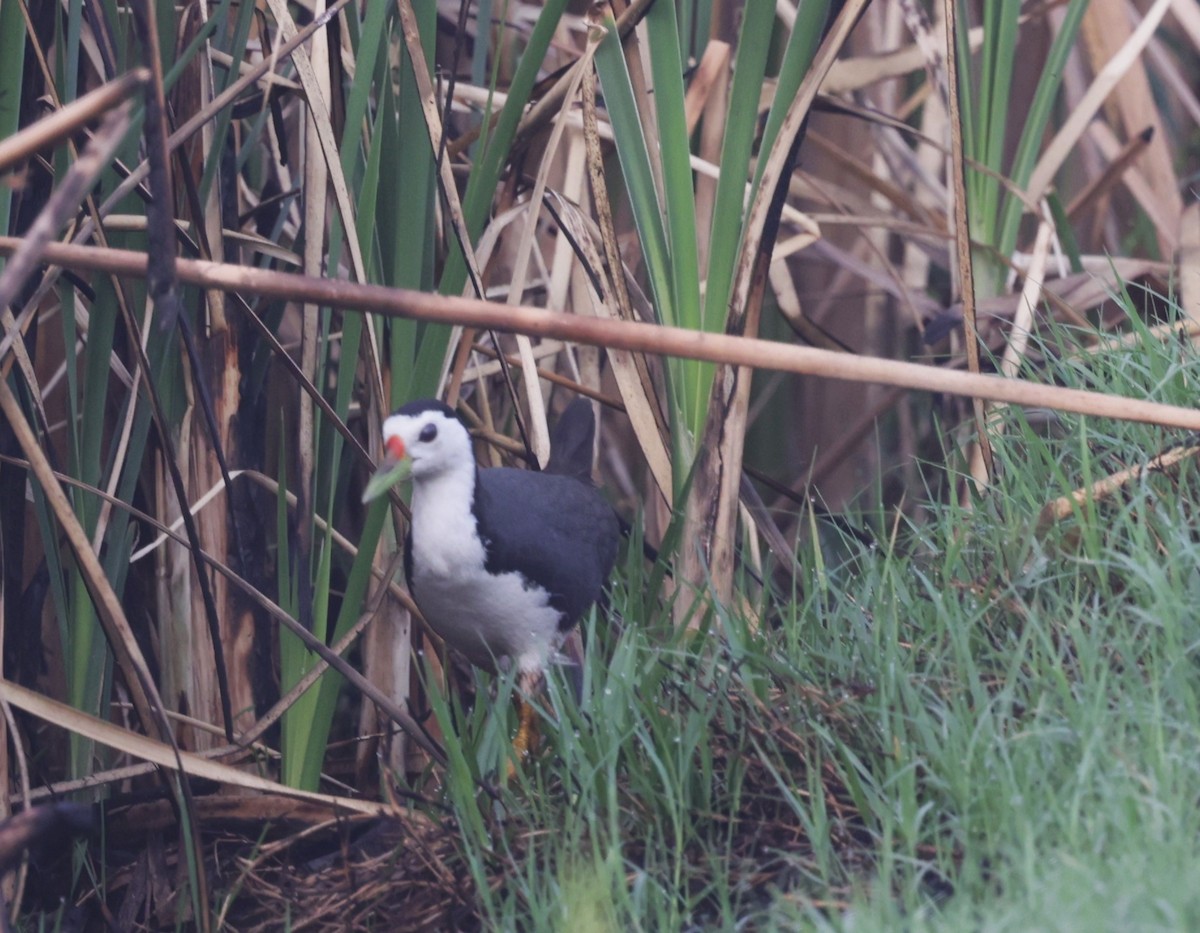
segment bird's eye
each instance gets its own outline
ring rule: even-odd
[[[419,435],[419,440],[423,442],[429,442],[435,439],[437,435],[437,426],[434,424],[427,424],[422,429]]]

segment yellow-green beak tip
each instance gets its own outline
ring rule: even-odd
[[[412,460],[408,457],[398,459],[388,455],[380,464],[378,468],[369,481],[362,495],[362,502],[366,504],[371,502],[383,495],[394,486],[411,475]]]

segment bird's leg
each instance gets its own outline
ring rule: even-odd
[[[519,721],[519,728],[513,743],[515,757],[519,760],[525,759],[536,749],[538,740],[537,721],[537,713],[532,699],[544,686],[543,675],[539,672],[522,672],[518,679],[519,694],[517,698]]]

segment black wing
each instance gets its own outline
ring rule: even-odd
[[[487,551],[486,568],[491,573],[520,572],[550,593],[551,603],[563,613],[560,628],[568,630],[601,595],[615,561],[620,531],[616,514],[600,493],[590,485],[573,477],[504,468],[479,470],[476,488],[476,508],[478,529]]]

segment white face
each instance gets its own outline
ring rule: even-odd
[[[459,420],[435,409],[431,409],[412,414],[395,413],[384,422],[382,432],[385,449],[394,454],[399,446],[397,439],[403,446],[403,454],[411,458],[413,479],[436,476],[451,470],[473,469],[474,461],[469,434]]]

